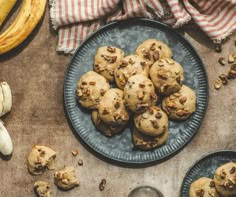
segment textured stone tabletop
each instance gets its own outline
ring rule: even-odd
[[[64,196],[73,197],[77,196],[86,197],[125,197],[134,188],[141,185],[149,185],[159,188],[163,193],[165,197],[178,197],[182,180],[186,172],[191,165],[204,154],[219,149],[225,149],[236,150],[236,80],[231,81],[228,85],[217,91],[214,88],[214,82],[217,76],[229,70],[229,66],[219,66],[218,59],[221,56],[225,56],[232,52],[236,53],[236,47],[234,43],[236,36],[235,34],[230,37],[223,46],[223,50],[220,54],[215,52],[213,44],[208,39],[195,25],[190,24],[179,30],[192,44],[198,51],[205,65],[209,80],[210,93],[208,110],[202,125],[192,141],[180,152],[168,160],[159,164],[143,168],[129,168],[117,166],[101,159],[91,152],[79,139],[72,131],[66,118],[63,106],[63,91],[64,75],[71,56],[58,55],[55,50],[57,39],[56,35],[50,31],[48,10],[40,27],[30,41],[26,42],[26,46],[21,49],[19,53],[10,55],[8,58],[0,57],[0,81],[7,81],[11,87],[13,96],[13,107],[11,113],[6,115],[3,120],[12,137],[14,145],[14,152],[10,160],[4,160],[1,156],[0,161],[0,169],[1,179],[0,196],[11,197],[27,197],[34,196],[33,189],[34,182],[38,180],[44,180],[48,181],[52,184],[53,196],[64,197]],[[42,176],[33,176],[28,173],[26,166],[26,159],[31,147],[36,144],[45,145],[51,147],[58,153],[57,160],[57,169],[67,166],[75,166],[77,174],[81,182],[80,186],[68,192],[64,192],[57,189],[53,183],[53,171],[46,171]],[[98,187],[102,178],[106,178],[107,182],[104,191],[99,191]],[[73,157],[71,153],[72,149],[79,149],[79,156]],[[80,157],[84,161],[84,166],[78,166],[77,162]]]

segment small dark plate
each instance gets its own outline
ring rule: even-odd
[[[215,170],[222,165],[229,162],[236,162],[236,151],[228,150],[221,150],[219,151],[213,152],[208,154],[204,156],[199,160],[190,168],[186,174],[184,179],[183,180],[180,193],[180,197],[189,197],[189,191],[191,183],[200,178],[200,177],[204,177],[213,178],[214,176]]]
[[[69,120],[75,131],[85,143],[98,153],[114,161],[132,164],[141,164],[159,161],[167,158],[173,155],[183,148],[192,138],[200,126],[204,117],[208,102],[208,85],[207,76],[202,62],[199,56],[192,46],[185,38],[170,27],[159,22],[147,19],[133,19],[127,21],[111,23],[101,28],[90,36],[77,50],[74,55],[69,64],[67,72],[65,76],[64,95],[65,106]],[[76,98],[76,90],[77,82],[83,74],[93,69],[93,59],[98,47],[106,45],[110,45],[118,47],[124,50],[127,55],[133,53],[138,45],[145,40],[150,38],[154,38],[162,41],[169,45],[174,54],[173,59],[180,63],[184,69],[185,78],[184,83],[192,88],[196,92],[197,100],[197,106],[196,111],[188,120],[181,122],[170,121],[169,126],[170,134],[168,140],[164,146],[150,151],[144,151],[134,150],[131,137],[130,129],[128,128],[122,133],[111,138],[106,137],[96,130],[91,120],[91,114],[85,110],[78,106]]]

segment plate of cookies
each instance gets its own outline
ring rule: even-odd
[[[98,153],[111,160],[129,164],[141,164],[159,161],[167,158],[173,155],[183,148],[194,136],[200,126],[205,114],[208,102],[208,82],[203,63],[195,50],[185,38],[170,27],[156,21],[147,19],[131,19],[126,21],[111,23],[101,28],[88,37],[75,53],[69,64],[65,78],[64,91],[65,106],[69,120],[75,131],[86,144]]]
[[[203,157],[199,160],[190,168],[185,177],[182,184],[180,197],[235,197],[236,195],[236,151],[226,150],[221,151],[213,152]]]

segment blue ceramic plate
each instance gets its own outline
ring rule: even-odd
[[[208,85],[207,76],[202,62],[198,54],[188,41],[184,37],[168,26],[153,20],[145,19],[133,19],[127,21],[111,23],[101,28],[90,36],[77,50],[74,55],[69,64],[67,72],[65,76],[64,95],[65,106],[68,116],[70,122],[75,131],[85,143],[98,153],[112,160],[124,163],[137,164],[142,164],[161,160],[171,156],[176,153],[186,145],[192,138],[200,126],[204,117],[208,102]],[[174,54],[173,59],[178,62],[183,66],[185,73],[185,79],[184,83],[192,88],[196,92],[197,98],[197,107],[196,111],[188,120],[181,122],[174,122],[170,121],[169,125],[170,131],[169,139],[165,145],[159,148],[149,151],[142,151],[134,150],[130,130],[129,128],[119,135],[109,138],[106,137],[96,130],[91,120],[91,113],[83,109],[77,104],[76,95],[76,90],[77,82],[83,74],[90,70],[93,70],[93,59],[98,47],[105,45],[110,45],[118,47],[124,50],[126,55],[131,54],[135,51],[136,47],[145,40],[150,38],[154,38],[162,41],[169,45]]]
[[[215,170],[222,165],[229,162],[236,162],[236,151],[224,150],[221,151],[213,152],[205,156],[204,156],[199,160],[190,168],[185,177],[182,183],[180,194],[180,197],[189,197],[189,191],[191,183],[200,178],[200,177],[204,177],[213,178],[214,176]]]

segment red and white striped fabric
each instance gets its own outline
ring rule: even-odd
[[[122,0],[124,1],[116,0],[49,0],[51,5],[50,12],[51,21],[54,29],[58,31],[59,36],[58,41],[58,46],[57,50],[67,53],[73,53],[76,49],[90,33],[98,29],[102,24],[113,21],[122,20],[135,17],[144,17],[159,20],[176,28],[180,27],[192,19],[214,42],[220,42],[229,35],[236,29],[236,0],[157,0]]]

